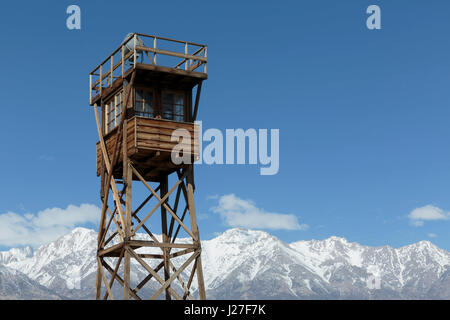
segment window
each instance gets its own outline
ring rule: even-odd
[[[114,96],[109,103],[106,104],[106,133],[108,133],[114,129],[120,122],[120,120],[123,102],[123,96],[122,92],[120,92]]]
[[[135,89],[135,112],[136,116],[139,116],[151,118],[154,117],[153,98],[153,92],[139,89]]]
[[[184,121],[184,98],[183,94],[175,93],[163,93],[163,118],[178,121]]]

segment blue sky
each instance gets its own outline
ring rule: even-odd
[[[80,208],[82,204],[99,205],[99,181],[95,174],[95,146],[97,136],[93,112],[88,103],[88,73],[119,45],[125,35],[134,31],[208,44],[208,78],[202,91],[199,116],[205,128],[273,128],[280,129],[280,172],[273,176],[260,176],[258,166],[200,165],[196,167],[196,201],[201,237],[207,239],[231,227],[213,207],[218,207],[220,198],[251,203],[253,211],[296,216],[298,223],[310,226],[301,230],[267,230],[287,242],[303,239],[321,239],[335,235],[367,245],[390,245],[396,247],[421,240],[429,240],[449,251],[450,171],[449,121],[450,45],[448,15],[450,5],[449,1],[352,1],[313,0],[272,2],[248,1],[175,1],[167,2],[127,1],[73,1],[7,2],[0,12],[1,69],[0,100],[3,107],[0,128],[2,180],[0,188],[0,220],[5,221],[24,217],[28,220],[49,208],[61,208],[62,215],[71,204]],[[66,25],[66,8],[72,3],[81,6],[82,30],[67,30]],[[366,29],[366,9],[371,3],[381,6],[382,30]],[[408,217],[416,208],[424,208],[418,213],[419,220]],[[0,249],[11,246],[3,239]]]

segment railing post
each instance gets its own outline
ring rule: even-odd
[[[121,58],[122,60],[121,65],[122,63],[121,67],[122,71],[121,74],[123,79],[124,75],[124,45],[122,45],[121,50]]]
[[[102,86],[103,88],[102,80],[103,82],[102,73],[102,65],[100,65],[100,76],[99,81],[100,79],[99,83],[100,87],[100,96],[102,93]]]
[[[185,46],[185,55],[189,54],[188,53],[188,44],[186,41]],[[185,70],[188,70],[188,60],[189,59],[185,58],[186,59],[185,66]],[[190,61],[191,63],[193,62],[191,61]]]
[[[204,73],[207,74],[207,61],[205,61],[204,64]],[[204,57],[207,58],[207,48],[205,45],[204,50]]]
[[[134,55],[133,53],[134,57],[134,66],[132,67],[136,68],[136,63],[137,57],[136,58],[137,49],[136,51],[137,38],[137,34],[134,34]]]
[[[90,89],[89,98],[90,104],[92,104],[92,72],[89,76]]]
[[[113,54],[111,57],[111,68],[110,73],[111,71],[110,78],[110,87],[112,87],[113,81],[114,80],[113,75],[113,66],[114,68],[113,59]]]
[[[156,49],[157,41],[156,35],[154,38],[153,48]],[[154,63],[156,66],[157,62],[156,57],[156,52],[154,53],[154,57],[153,61],[154,59]]]

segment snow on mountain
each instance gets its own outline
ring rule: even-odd
[[[207,294],[209,298],[218,299],[232,299],[237,297],[245,299],[260,299],[279,298],[294,299],[300,296],[311,298],[327,293],[327,288],[323,287],[320,277],[304,262],[307,258],[301,253],[296,251],[287,244],[265,232],[241,229],[231,229],[214,239],[202,242],[203,250],[204,271]],[[311,286],[315,288],[316,293],[311,290]]]
[[[22,255],[22,260],[17,256],[8,263],[4,263],[7,267],[21,271],[29,277],[42,285],[63,295],[71,297],[77,292],[77,287],[81,287],[83,284],[92,290],[95,286],[95,282],[96,262],[95,258],[97,241],[97,234],[95,231],[83,228],[76,228],[71,232],[46,245],[41,246],[31,255]]]
[[[24,274],[16,270],[8,268],[0,264],[0,299],[3,300],[15,299],[13,300],[22,299],[43,299],[47,300],[52,299],[60,299],[62,298],[47,288],[32,280]]]
[[[388,246],[378,247],[370,247],[348,242],[345,238],[333,237],[323,240],[300,241],[288,244],[265,232],[235,228],[228,230],[214,239],[202,241],[203,250],[202,255],[207,297],[211,299],[450,299],[450,253],[437,247],[430,242],[423,241],[396,249]],[[34,251],[29,248],[15,249],[0,253],[0,262],[10,270],[18,270],[31,279],[60,296],[76,299],[92,299],[94,293],[96,270],[96,251],[97,235],[95,231],[77,227],[70,233]],[[145,270],[135,262],[132,266],[131,280],[135,283],[146,274]],[[115,296],[121,297],[121,288],[118,284],[112,289]],[[150,292],[154,289],[155,283],[151,281],[142,290]],[[140,234],[138,238],[147,238]]]
[[[0,265],[3,264],[9,264],[15,262],[24,260],[24,259],[32,257],[33,253],[33,249],[30,247],[27,247],[23,248],[13,248],[8,251],[0,252]]]
[[[290,245],[298,251],[312,255],[320,263],[314,266],[322,271],[323,279],[348,296],[352,292],[345,292],[349,289],[355,290],[358,286],[362,290],[369,285],[370,290],[365,293],[374,298],[380,295],[390,298],[427,298],[427,291],[432,287],[432,282],[437,280],[450,266],[450,253],[437,247],[430,242],[424,241],[397,249],[388,246],[378,247],[362,246],[356,243],[349,243],[346,239],[334,237],[322,241],[316,240],[295,242]]]

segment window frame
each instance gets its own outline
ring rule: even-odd
[[[122,88],[112,96],[105,105],[105,135],[111,132],[118,126],[120,122],[120,118],[124,103],[123,90]],[[118,110],[120,106],[120,111]]]
[[[156,106],[157,105],[156,100],[156,92],[154,88],[135,86],[133,92],[133,104],[134,115],[140,117],[155,119],[158,113]],[[152,101],[151,106],[153,111],[152,112],[152,116],[147,116],[143,114],[149,114],[148,112],[142,111],[145,110],[145,98],[144,92],[148,92],[152,94]],[[140,102],[142,103],[142,110],[138,110],[137,109],[137,96],[136,91],[140,91],[139,90],[143,92],[142,99]]]
[[[186,92],[182,90],[176,90],[166,89],[161,91],[161,115],[162,119],[173,121],[180,122],[186,122],[186,117],[187,111],[186,113],[187,107],[187,101]],[[172,118],[170,119],[166,119],[164,116],[165,112],[164,101],[164,95],[166,94],[172,94],[179,95],[182,97],[183,101],[183,109],[182,107],[183,112],[182,117],[182,121],[174,119],[176,115],[180,115],[175,113],[175,103],[172,103]]]

